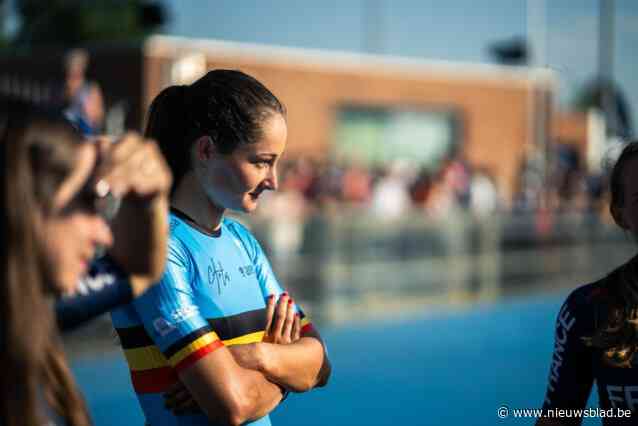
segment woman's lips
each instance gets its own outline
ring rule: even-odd
[[[85,258],[83,258],[80,260],[81,270],[84,275],[87,271],[88,271],[90,262],[91,261]]]

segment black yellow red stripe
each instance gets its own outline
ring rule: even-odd
[[[144,327],[140,325],[141,326],[126,327],[122,327],[116,328],[120,343],[123,349],[126,349],[142,347],[150,345],[154,345],[154,341],[152,339],[149,335]]]
[[[222,318],[208,319],[208,324],[180,339],[162,353],[142,326],[123,328],[116,329],[131,373],[131,379],[136,393],[153,393],[162,392],[177,381],[177,373],[213,351],[225,345],[230,346],[258,342],[263,339],[266,322],[265,308]],[[301,312],[302,333],[312,330],[312,325],[307,317]]]
[[[223,346],[224,346],[221,340],[217,339],[216,341],[210,344],[205,345],[194,351],[189,353],[182,359],[174,365],[174,370],[178,372],[188,367],[209,353],[210,353]]]
[[[168,363],[174,368],[178,370],[184,368],[185,364],[189,365],[196,360],[224,345],[223,344],[215,332],[212,331],[202,335],[181,348],[178,351],[171,354],[164,352],[168,359]]]
[[[306,317],[305,317],[301,319],[301,333],[305,333],[310,332],[313,330],[313,326],[309,319]]]
[[[242,336],[264,330],[266,325],[266,308],[256,310],[248,311],[235,315],[219,318],[207,319],[208,327],[197,330],[196,332],[203,330],[215,331],[221,340],[230,340]],[[144,327],[139,326],[116,328],[122,347],[126,349],[138,348],[153,345],[155,343],[146,331]],[[175,347],[178,351],[188,340],[190,335],[181,339],[169,347],[167,356],[171,356],[170,351]]]
[[[210,328],[215,331],[222,340],[229,340],[241,336],[264,330],[266,326],[266,308],[262,308],[255,310],[242,312],[242,313],[221,318],[207,319]]]
[[[176,354],[195,342],[200,340],[203,336],[206,336],[213,332],[215,339],[218,339],[217,334],[208,326],[203,326],[182,337],[165,349],[163,353],[166,357],[170,359]]]
[[[167,359],[159,351],[156,346],[150,346],[124,350],[131,374],[131,381],[137,394],[162,392],[177,381],[177,373],[208,354],[223,346],[222,342],[213,331],[199,337]]]

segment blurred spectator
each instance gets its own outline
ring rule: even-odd
[[[280,258],[287,258],[290,254],[299,252],[302,242],[303,226],[307,212],[308,206],[299,185],[301,181],[296,168],[290,163],[283,166],[278,191],[265,194],[259,213],[261,217],[265,218],[270,222],[268,239],[273,256]]]
[[[101,131],[104,119],[104,103],[101,89],[97,83],[86,80],[86,72],[89,61],[89,55],[84,49],[74,49],[67,54],[64,65],[65,69],[65,79],[61,97],[61,102],[66,116],[79,126],[85,134],[96,134]]]
[[[381,218],[389,220],[396,219],[408,212],[411,204],[408,192],[409,185],[407,164],[402,162],[397,161],[390,165],[377,183],[372,192],[371,208],[372,213]]]
[[[442,179],[447,187],[451,191],[456,202],[460,207],[465,208],[469,207],[470,197],[470,172],[469,167],[464,159],[460,157],[450,157],[446,163],[443,169]]]
[[[371,196],[372,180],[370,173],[362,166],[358,164],[353,164],[343,172],[342,183],[342,200],[348,204],[361,206],[369,201]]]
[[[410,195],[414,206],[418,208],[425,209],[427,204],[428,199],[430,195],[432,187],[432,177],[430,173],[427,169],[423,168],[419,173],[410,188]]]
[[[483,168],[477,168],[473,173],[470,184],[470,207],[475,216],[480,219],[488,217],[498,209],[499,202],[496,187],[492,178],[488,171]]]

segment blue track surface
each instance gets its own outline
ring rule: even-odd
[[[272,414],[274,426],[312,425],[471,425],[482,426],[503,424],[532,425],[533,419],[499,419],[495,413],[502,404],[512,408],[537,408],[542,402],[553,341],[553,321],[563,298],[553,295],[483,306],[464,312],[422,316],[398,322],[376,322],[324,331],[333,364],[333,375],[329,387],[303,395],[293,395]],[[89,402],[96,426],[119,424],[143,425],[143,418],[130,388],[127,370],[122,355],[116,351],[97,358],[85,358],[74,362],[73,368]],[[598,423],[584,421],[585,426]]]

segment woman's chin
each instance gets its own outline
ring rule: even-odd
[[[244,204],[242,211],[249,214],[253,212],[257,209],[258,206],[257,203],[251,203],[253,204],[245,205]]]
[[[255,211],[257,209],[258,205],[258,200],[253,197],[249,197],[243,200],[241,207],[241,211],[245,213],[251,213]]]

